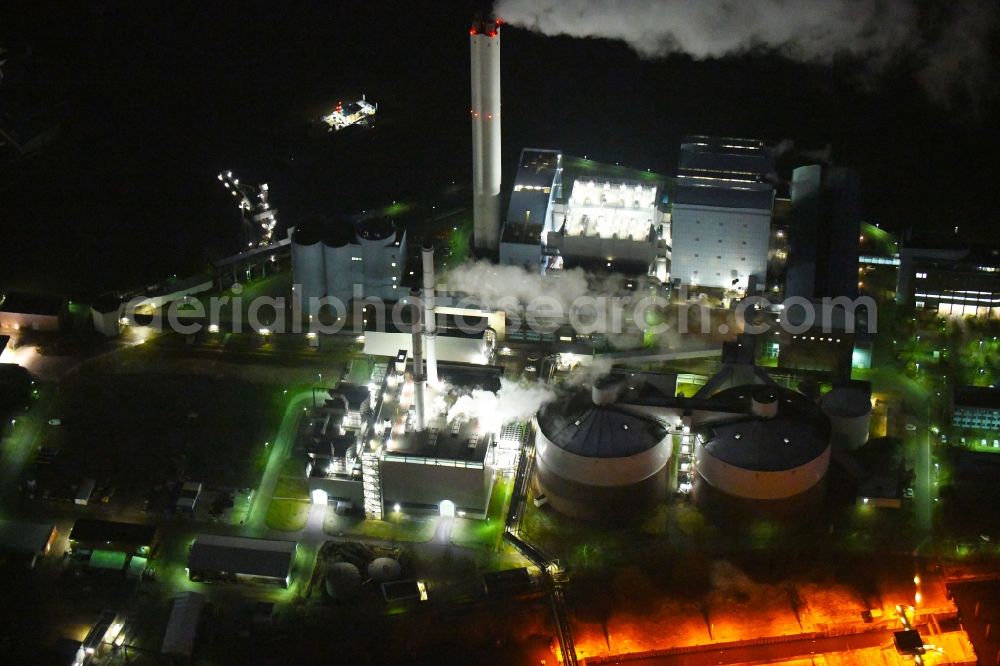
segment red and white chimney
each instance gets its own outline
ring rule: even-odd
[[[471,77],[471,108],[473,159],[473,184],[474,244],[477,249],[493,252],[499,247],[500,213],[501,163],[500,19],[476,21],[470,29]]]

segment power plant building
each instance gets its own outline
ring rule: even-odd
[[[793,172],[791,188],[792,220],[789,230],[789,250],[786,274],[786,297],[818,298],[853,297],[857,295],[859,242],[861,226],[861,204],[860,179],[856,173],[847,169],[818,165],[798,167]]]
[[[911,305],[915,308],[935,312],[942,317],[963,317],[1000,318],[1000,250],[985,246],[951,243],[937,239],[927,242],[907,238],[900,250],[900,264],[897,276],[896,299],[898,303]]]
[[[748,290],[752,279],[761,288],[766,281],[769,235],[775,189],[766,179],[775,170],[772,151],[758,140],[705,137],[690,137],[681,145],[677,186],[671,217],[672,259],[670,277],[684,284],[714,288]]]
[[[535,271],[540,270],[543,260],[542,248],[544,235],[552,226],[553,204],[561,189],[562,155],[556,150],[526,148],[522,151],[515,182],[512,190],[500,245],[500,263],[504,265],[514,265]]]
[[[663,183],[644,173],[645,178],[621,176],[632,171],[572,157],[564,157],[560,151],[548,149],[524,149],[512,190],[500,245],[500,264],[520,266],[535,271],[580,267],[597,272],[617,272],[641,276],[655,274],[659,259],[665,257],[664,216],[659,206]]]
[[[573,181],[569,196],[553,217],[550,230],[546,238],[547,253],[555,260],[554,264],[562,268],[581,267],[610,272],[621,272],[638,275],[650,274],[654,268],[660,244],[661,213],[658,208],[659,185],[627,179],[597,178],[578,177]]]

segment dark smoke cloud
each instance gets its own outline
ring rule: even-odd
[[[977,103],[991,84],[990,36],[998,21],[996,0],[971,0],[936,5],[931,17],[928,3],[915,0],[498,0],[495,10],[508,23],[550,35],[603,38],[624,41],[642,57],[652,58],[680,52],[697,59],[719,58],[761,49],[774,49],[791,60],[820,64],[844,55],[863,59],[875,71],[903,56],[921,63],[916,76],[932,100],[948,106],[958,98]]]

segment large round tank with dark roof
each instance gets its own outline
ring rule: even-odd
[[[584,520],[613,520],[639,517],[664,499],[666,492],[666,471],[672,448],[668,431],[658,422],[632,409],[620,396],[625,387],[614,380],[606,379],[597,382],[588,390],[580,390],[565,399],[547,406],[536,417],[536,459],[538,484],[552,506],[561,513]]]
[[[696,493],[700,502],[720,495],[740,501],[745,508],[789,507],[794,511],[798,499],[814,498],[819,494],[830,463],[830,428],[828,420],[816,405],[802,394],[777,386],[740,386],[721,391],[710,398],[719,408],[704,418],[692,422],[691,434],[695,441]]]

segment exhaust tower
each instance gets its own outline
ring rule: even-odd
[[[425,431],[426,426],[425,403],[425,393],[426,377],[424,373],[423,354],[422,345],[424,332],[422,325],[422,308],[420,302],[420,291],[415,288],[411,291],[412,305],[412,320],[411,324],[412,338],[412,372],[414,391],[415,421],[414,429],[419,432]]]
[[[470,29],[471,81],[471,118],[472,124],[474,243],[476,250],[495,252],[499,247],[501,163],[500,39],[499,30],[502,21],[497,19],[475,21]]]
[[[426,374],[426,381],[434,387],[438,381],[436,351],[436,325],[434,307],[435,276],[434,271],[434,252],[432,243],[429,239],[422,245],[423,293],[423,328],[425,340]]]

